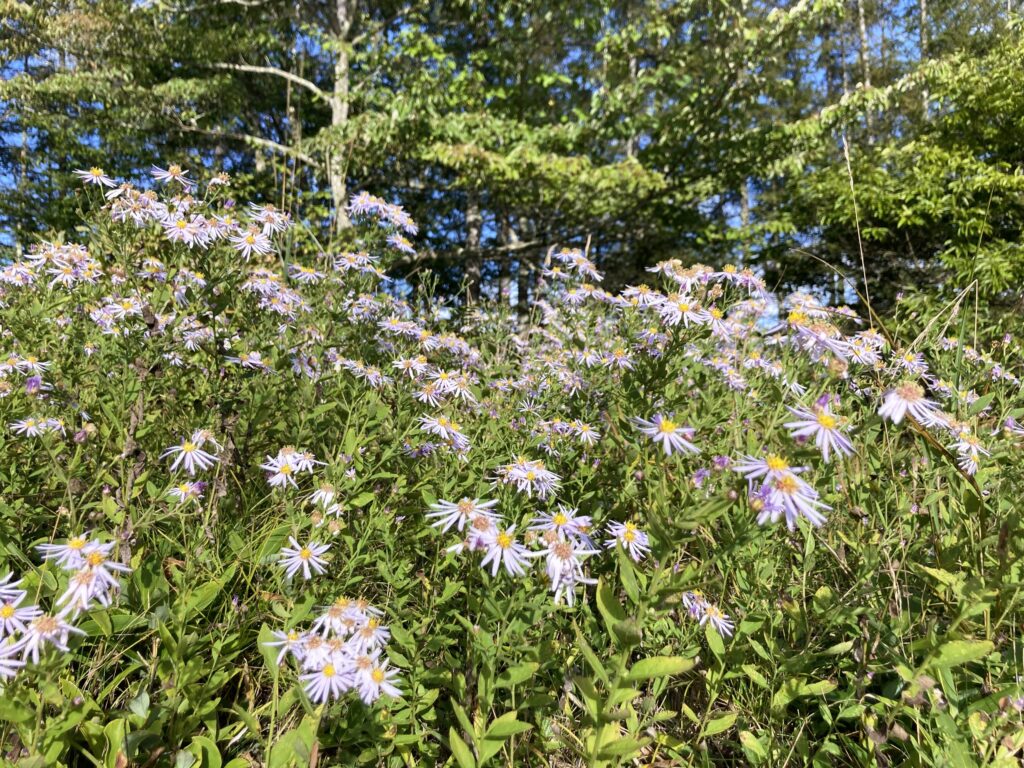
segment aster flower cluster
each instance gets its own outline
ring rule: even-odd
[[[818,492],[798,475],[806,471],[807,467],[791,467],[786,460],[776,454],[768,454],[763,457],[748,456],[733,465],[733,470],[742,474],[751,484],[750,503],[752,509],[758,513],[758,524],[777,523],[784,515],[788,529],[795,530],[799,517],[804,517],[814,526],[824,525],[825,519],[823,512],[832,508],[820,501]],[[760,485],[755,489],[755,480],[760,480]]]
[[[119,575],[130,572],[131,568],[110,558],[116,542],[102,542],[87,533],[72,537],[62,544],[44,544],[37,547],[44,560],[51,561],[68,575],[66,590],[56,599],[53,612],[46,612],[38,605],[27,602],[28,592],[20,587],[23,580],[14,580],[10,572],[0,579],[0,680],[14,677],[30,661],[37,664],[46,648],[51,646],[59,652],[69,652],[68,643],[72,635],[85,635],[73,622],[79,616],[95,607],[109,607],[121,588]]]
[[[317,466],[324,466],[325,462],[317,460],[311,452],[298,450],[292,446],[283,446],[275,456],[266,456],[266,461],[259,466],[267,473],[267,482],[273,488],[285,488],[289,486],[297,488],[296,476],[301,473],[312,474]]]
[[[370,216],[379,219],[381,223],[389,225],[410,235],[417,235],[418,227],[409,215],[400,205],[390,204],[381,198],[362,191],[351,198],[348,207],[349,214],[355,216]]]
[[[266,643],[269,647],[278,648],[277,665],[291,658],[299,667],[299,678],[308,697],[316,704],[327,704],[341,699],[351,691],[366,705],[371,705],[383,695],[399,697],[403,694],[397,686],[398,670],[392,667],[385,653],[390,637],[390,629],[381,623],[382,611],[361,599],[354,600],[342,597],[330,604],[307,631],[293,629],[273,632],[275,639]]]
[[[577,585],[593,585],[597,581],[589,577],[584,566],[587,559],[602,553],[591,537],[594,532],[592,517],[579,514],[577,509],[560,503],[554,512],[539,513],[530,523],[524,538],[525,544],[518,541],[515,524],[506,526],[495,509],[498,502],[494,500],[483,501],[465,497],[456,502],[441,500],[431,505],[426,517],[444,533],[454,529],[461,535],[460,540],[445,551],[449,553],[482,552],[480,565],[495,577],[501,569],[514,578],[526,576],[535,559],[542,559],[555,604],[564,602],[571,607],[575,602]],[[606,549],[623,548],[633,560],[639,562],[651,551],[649,537],[633,523],[610,522],[607,528]]]
[[[544,500],[558,491],[561,483],[561,476],[547,469],[543,460],[530,460],[524,457],[517,457],[514,461],[501,467],[497,471],[497,480],[500,484],[513,486],[516,490],[530,498],[536,495],[538,499]]]
[[[734,622],[717,606],[709,602],[700,591],[687,591],[682,594],[682,603],[688,617],[698,622],[701,626],[708,624],[720,635],[724,637],[731,637],[735,629]]]
[[[647,568],[657,528],[654,509],[630,508],[628,519],[612,520],[592,498],[609,488],[607,477],[636,487],[668,517],[695,498],[746,497],[737,507],[761,524],[823,526],[835,498],[878,421],[928,430],[949,447],[964,474],[986,476],[983,465],[1001,439],[1019,448],[1024,426],[979,399],[1021,385],[1006,364],[955,339],[943,340],[939,351],[964,357],[977,380],[944,381],[932,372],[935,349],[903,348],[845,308],[828,307],[808,292],[777,299],[750,269],[666,261],[649,268],[650,279],[616,292],[601,287],[604,261],[579,248],[552,250],[521,300],[533,319],[509,318],[498,309],[402,299],[402,283],[385,284],[386,259],[413,253],[416,225],[403,209],[364,192],[351,198],[349,214],[370,222],[340,254],[282,246],[292,217],[271,205],[238,205],[220,194],[228,179],[212,179],[200,200],[197,184],[181,166],[152,169],[152,190],[119,183],[97,168],[78,172],[91,198],[101,194],[111,229],[145,243],[118,261],[93,246],[43,242],[18,261],[0,267],[0,303],[52,298],[59,305],[48,344],[0,328],[8,354],[0,366],[0,397],[11,397],[10,431],[23,455],[41,454],[66,437],[65,420],[85,423],[73,441],[93,440],[98,430],[73,399],[75,354],[56,355],[58,345],[70,345],[92,371],[114,379],[110,350],[129,352],[140,377],[211,377],[210,392],[311,410],[279,417],[321,455],[280,444],[280,427],[255,417],[244,447],[223,408],[217,434],[173,420],[175,444],[159,453],[145,445],[150,464],[164,467],[171,484],[162,497],[189,514],[215,481],[211,511],[228,476],[255,483],[264,504],[287,518],[288,541],[265,561],[279,591],[327,587],[350,538],[326,539],[359,522],[347,510],[365,507],[381,514],[391,480],[407,491],[412,477],[448,482],[454,472],[487,474],[501,500],[468,498],[431,504],[430,524],[452,538],[451,561],[481,566],[483,580],[547,591],[558,604],[586,599],[586,587],[625,558]],[[310,700],[326,705],[352,693],[366,703],[401,693],[386,652],[390,634],[381,612],[362,600],[338,599],[307,628],[275,632],[278,664],[291,661]],[[11,574],[0,582],[0,676],[11,677],[49,645],[65,651],[82,611],[111,604],[127,567],[112,560],[113,546],[85,535],[41,550],[69,579],[51,615],[31,603]],[[731,618],[697,592],[685,592],[682,603],[691,619],[727,637],[735,630]],[[348,457],[326,449],[335,409],[344,414]],[[707,388],[739,404],[725,413],[702,406]],[[367,428],[350,425],[360,412],[372,414]],[[259,458],[225,470],[240,454]],[[403,446],[376,445],[394,436]],[[349,487],[364,499],[349,504]]]

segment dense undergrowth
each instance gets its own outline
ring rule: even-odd
[[[223,177],[197,188],[173,167],[146,193],[86,172],[83,229],[3,268],[0,581],[0,729],[3,758],[19,765],[569,765],[1016,765],[1024,746],[1020,598],[1021,405],[1019,341],[974,328],[966,299],[888,325],[800,294],[776,299],[749,270],[664,263],[651,268],[651,285],[608,294],[586,253],[553,249],[544,268],[542,297],[521,316],[495,305],[458,307],[402,292],[385,277],[389,259],[415,248],[415,224],[398,208],[364,194],[352,200],[360,241],[348,252],[300,253],[289,217],[270,207],[233,205]]]

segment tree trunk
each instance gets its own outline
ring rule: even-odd
[[[516,306],[517,312],[521,317],[527,313],[529,287],[529,266],[525,251],[516,251]],[[512,225],[511,215],[503,223],[503,240],[505,245],[514,246],[520,242],[520,238]],[[513,251],[510,247],[507,251],[507,257],[510,261]]]
[[[841,48],[840,55],[842,74],[842,82],[843,96],[848,97],[850,93],[850,81],[848,57],[847,37],[846,24],[841,22],[839,35]]]
[[[928,59],[928,21],[927,0],[919,0],[919,50],[920,60],[922,63]],[[928,114],[929,94],[927,87],[924,87],[922,93],[922,104],[924,115],[927,119]]]
[[[471,304],[479,299],[480,284],[482,267],[481,236],[482,221],[480,211],[478,193],[474,190],[470,190],[467,195],[465,219],[466,225],[465,261],[466,295],[467,303]]]
[[[858,23],[860,47],[859,51],[863,85],[865,89],[871,89],[871,75],[870,54],[864,0],[857,0]],[[870,108],[865,111],[869,142],[871,139],[873,118]]]
[[[335,33],[338,45],[337,57],[334,64],[334,88],[330,99],[331,113],[331,127],[336,130],[347,123],[349,112],[349,88],[350,84],[349,55],[345,46],[353,22],[354,10],[350,4],[351,0],[335,0]],[[328,158],[328,172],[334,215],[334,229],[336,234],[351,225],[346,211],[347,197],[345,160],[340,147],[333,147]]]
[[[529,299],[529,263],[524,254],[520,253],[518,260],[517,279],[517,302],[516,306],[518,315],[522,317],[528,313]]]
[[[512,261],[510,252],[506,252],[500,256],[499,266],[498,289],[498,303],[506,302],[511,304],[511,277]],[[508,223],[506,215],[502,214],[497,214],[496,218],[500,229],[500,237],[502,244],[506,244],[508,240],[507,235]]]
[[[638,75],[638,64],[637,57],[631,53],[628,63],[630,85],[631,87],[631,95],[635,95],[636,82]],[[627,158],[635,158],[637,151],[637,136],[635,132],[631,130],[628,137],[625,150]]]
[[[751,201],[750,192],[750,180],[744,179],[740,192],[740,214],[741,224],[744,230],[749,226]],[[749,233],[745,231],[742,242],[741,249],[741,257],[742,263],[746,264],[749,259]]]

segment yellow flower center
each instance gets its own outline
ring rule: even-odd
[[[771,454],[767,456],[765,463],[770,470],[777,472],[786,470],[789,466],[787,461],[775,454]]]
[[[5,605],[0,608],[0,618],[7,619],[13,616],[15,612],[14,606],[10,605]]]
[[[663,419],[660,423],[659,427],[659,431],[663,434],[669,434],[675,432],[678,426],[672,421],[668,419]]]
[[[103,564],[105,557],[102,553],[97,551],[98,552],[92,552],[88,555],[86,559],[89,566],[95,567]]]
[[[69,540],[67,545],[69,549],[76,550],[80,550],[85,546],[86,542],[85,538],[81,537],[76,537]]]
[[[895,388],[896,394],[902,399],[908,402],[915,402],[923,398],[924,392],[920,386],[912,382],[906,382]]]
[[[35,620],[32,624],[35,629],[37,629],[40,634],[46,635],[54,632],[59,628],[59,624],[56,618],[48,615],[44,615]]]
[[[797,479],[794,475],[788,473],[776,481],[775,486],[777,490],[785,494],[793,494],[798,490],[799,486]]]
[[[189,453],[194,452],[197,448],[196,444],[190,441],[183,442],[183,444],[181,449],[183,453]]]
[[[818,424],[822,427],[830,430],[835,428],[837,424],[837,419],[833,416],[824,412],[818,413],[817,420]]]
[[[564,526],[568,521],[568,519],[563,513],[559,512],[554,515],[552,519],[553,523],[557,526]]]
[[[299,553],[299,557],[304,560],[307,560],[311,558],[313,554],[309,547],[303,547]]]
[[[374,682],[378,684],[382,683],[385,679],[385,675],[382,669],[376,666],[371,672],[371,676]]]
[[[509,548],[512,543],[512,539],[506,532],[500,532],[497,537],[497,542],[499,546],[503,549]]]
[[[323,676],[330,678],[334,676],[336,671],[334,666],[331,664],[327,664],[322,671]]]

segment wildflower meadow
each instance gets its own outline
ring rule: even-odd
[[[778,295],[751,269],[666,261],[648,266],[647,281],[611,293],[587,248],[550,248],[530,306],[454,302],[389,277],[389,265],[417,248],[418,226],[400,206],[361,191],[347,202],[356,234],[350,251],[320,251],[305,226],[274,206],[236,200],[229,177],[174,166],[153,168],[143,188],[90,168],[78,171],[81,225],[60,239],[41,241],[1,269],[0,742],[3,760],[19,766],[315,766],[1018,765],[1024,747],[1021,624],[1021,460],[1024,438],[1018,335],[977,321],[966,291],[946,305],[866,316],[807,291]]]

